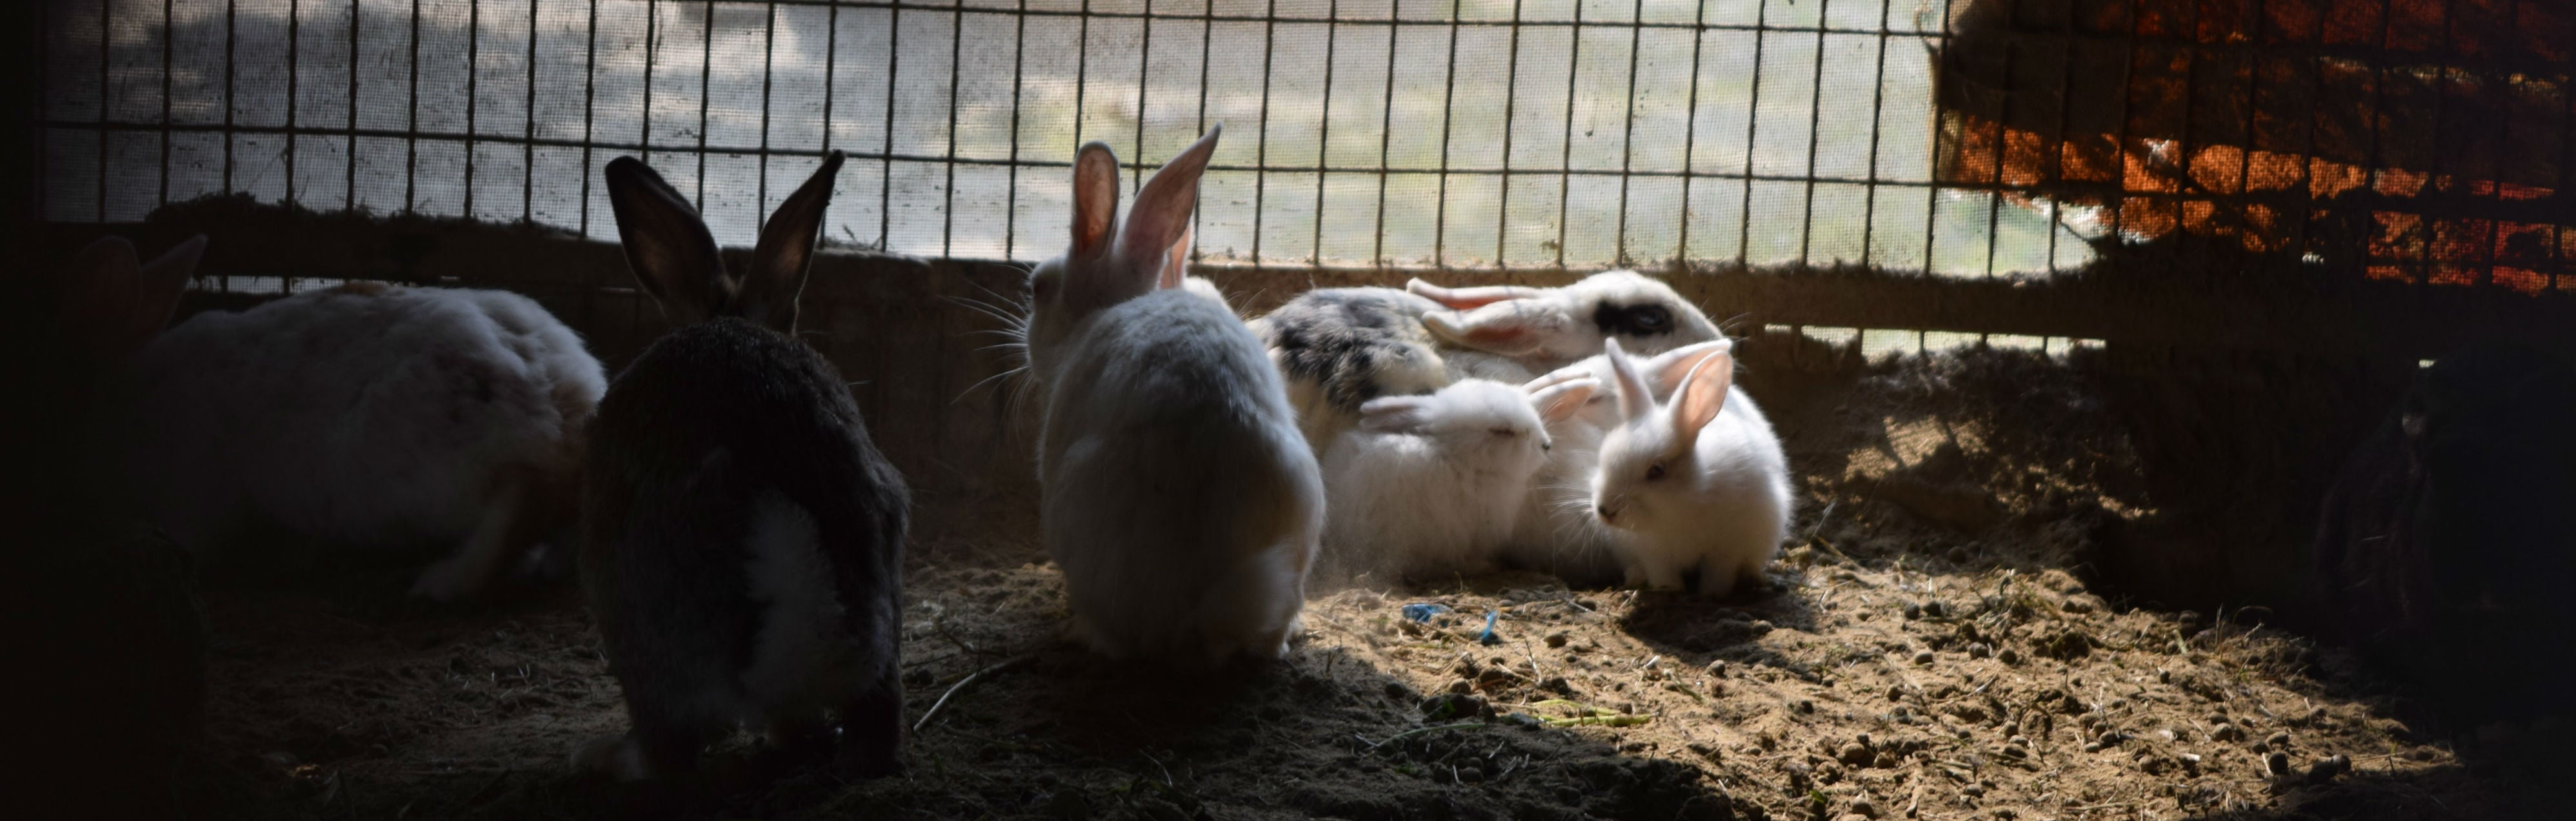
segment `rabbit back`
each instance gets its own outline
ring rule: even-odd
[[[739,319],[720,318],[677,331],[652,345],[613,385],[593,424],[580,558],[583,585],[637,726],[646,732],[704,739],[743,724],[813,721],[865,698],[900,700],[896,669],[902,540],[907,524],[908,490],[874,446],[837,372],[807,346]]]
[[[161,334],[130,361],[120,475],[151,517],[189,550],[211,551],[241,525],[257,522],[328,542],[414,546],[450,543],[469,534],[483,519],[496,475],[516,468],[561,475],[576,464],[581,424],[604,390],[605,378],[577,336],[528,298],[505,292],[383,286],[369,283],[297,295],[242,312],[202,314]]]
[[[1040,454],[1044,540],[1063,571],[1081,635],[1111,656],[1274,655],[1282,651],[1302,603],[1303,580],[1320,537],[1323,493],[1314,457],[1297,430],[1278,377],[1254,336],[1220,305],[1173,288],[1139,297],[1098,312],[1067,342],[1065,356],[1052,374]]]

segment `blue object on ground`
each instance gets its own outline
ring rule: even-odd
[[[1419,623],[1429,623],[1434,616],[1451,610],[1448,606],[1432,603],[1418,603],[1404,605],[1401,610],[1404,617],[1409,620]]]
[[[1499,609],[1488,611],[1485,628],[1478,638],[1479,642],[1486,645],[1500,644],[1500,640],[1495,630],[1499,614]]]

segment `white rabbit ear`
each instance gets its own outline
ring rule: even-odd
[[[1142,187],[1124,222],[1120,244],[1122,256],[1140,263],[1153,263],[1160,268],[1170,268],[1169,261],[1174,254],[1186,257],[1192,218],[1197,201],[1199,181],[1211,159],[1223,130],[1220,123],[1160,168]],[[1161,287],[1177,287],[1180,279],[1169,271],[1161,271],[1157,280],[1169,282]]]
[[[1182,287],[1188,273],[1188,262],[1194,230],[1185,227],[1179,239],[1170,246],[1163,261],[1157,285],[1158,289],[1172,289]]]
[[[1605,355],[1613,371],[1613,385],[1616,390],[1622,417],[1632,421],[1643,419],[1655,409],[1654,399],[1634,364],[1626,355],[1615,339],[1605,340]]]
[[[1120,197],[1118,182],[1118,162],[1111,148],[1103,142],[1093,140],[1080,147],[1073,168],[1072,256],[1078,258],[1094,258],[1107,250],[1116,222],[1118,201]]]
[[[1535,378],[1521,386],[1524,393],[1534,395],[1545,389],[1579,379],[1593,379],[1597,382],[1596,376],[1588,367],[1579,364],[1563,368]]]
[[[1358,425],[1361,430],[1377,433],[1418,433],[1424,431],[1431,422],[1431,397],[1407,395],[1374,399],[1362,404]]]
[[[760,234],[749,269],[744,273],[735,302],[742,317],[784,333],[792,333],[797,321],[799,295],[806,282],[834,184],[846,156],[840,150],[831,151],[814,174],[780,205]]]
[[[1707,356],[1713,353],[1730,353],[1734,342],[1723,339],[1684,346],[1658,355],[1646,361],[1641,369],[1649,381],[1649,386],[1660,395],[1669,393]]]
[[[1585,377],[1561,382],[1532,393],[1530,399],[1534,407],[1545,422],[1551,424],[1563,422],[1571,418],[1584,407],[1601,385],[1597,379]]]
[[[1734,364],[1731,354],[1720,352],[1705,356],[1696,362],[1677,388],[1670,407],[1675,431],[1688,436],[1706,426],[1721,411],[1731,385]]]
[[[607,164],[605,175],[623,249],[640,286],[675,320],[688,325],[703,321],[723,311],[731,303],[736,286],[727,275],[718,248],[695,208],[646,164],[630,156],[620,156]]]
[[[1562,326],[1561,317],[1539,300],[1512,299],[1493,303],[1468,311],[1432,311],[1421,318],[1426,328],[1445,341],[1460,346],[1506,356],[1523,356],[1540,350],[1544,342],[1542,333]]]
[[[1444,288],[1416,278],[1408,281],[1406,288],[1408,292],[1433,300],[1452,310],[1468,310],[1481,307],[1498,301],[1539,297],[1547,292],[1542,289],[1520,286],[1491,286],[1460,288]]]
[[[207,242],[203,236],[192,237],[148,264],[140,264],[130,242],[112,235],[93,242],[77,255],[62,290],[60,304],[67,331],[93,355],[118,358],[140,347],[166,325]]]

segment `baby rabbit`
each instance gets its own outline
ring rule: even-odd
[[[1548,430],[1556,445],[1535,478],[1504,556],[1516,565],[1551,573],[1575,585],[1615,585],[1624,578],[1627,549],[1613,545],[1626,535],[1598,521],[1592,506],[1592,478],[1599,464],[1600,443],[1605,435],[1622,422],[1614,391],[1586,389],[1578,393],[1564,394],[1556,401],[1570,405],[1547,412]],[[1684,346],[1650,358],[1638,369],[1659,401],[1669,396],[1690,365],[1713,352],[1731,352],[1732,340],[1721,339]],[[1616,380],[1607,353],[1589,358],[1528,382],[1522,389],[1535,397],[1567,385],[1604,385]]]
[[[1300,413],[1301,428],[1319,452],[1355,421],[1359,404],[1375,397],[1428,393],[1461,378],[1482,378],[1516,384],[1601,351],[1604,339],[1620,338],[1634,351],[1652,353],[1689,343],[1722,338],[1714,323],[1665,284],[1629,271],[1610,271],[1553,290],[1510,285],[1451,289],[1413,280],[1405,291],[1383,288],[1339,288],[1308,291],[1252,324],[1286,378],[1291,400]]]
[[[1329,519],[1324,540],[1326,561],[1340,575],[1373,574],[1382,581],[1419,580],[1491,570],[1496,553],[1511,534],[1533,476],[1545,460],[1551,442],[1538,408],[1574,409],[1598,383],[1575,381],[1553,386],[1538,395],[1524,395],[1518,388],[1487,380],[1469,378],[1428,395],[1383,397],[1364,403],[1357,429],[1341,434],[1322,456]]]
[[[900,562],[910,503],[904,480],[876,449],[838,371],[793,335],[801,292],[842,155],[836,151],[779,208],[761,233],[746,271],[732,275],[697,212],[650,168],[629,156],[612,161],[604,171],[624,250],[638,283],[681,327],[653,343],[612,384],[592,426],[579,559],[583,587],[634,727],[622,737],[593,741],[576,754],[576,765],[632,779],[693,769],[702,747],[746,723],[793,747],[831,745],[833,718],[842,723],[835,765],[851,775],[883,774],[899,767],[902,695],[898,677]]]
[[[1627,582],[1657,589],[1680,589],[1682,572],[1697,566],[1701,594],[1724,597],[1743,578],[1757,578],[1784,538],[1792,504],[1785,454],[1767,421],[1747,396],[1732,388],[1733,357],[1723,350],[1671,365],[1682,371],[1669,402],[1656,402],[1647,379],[1613,339],[1605,346],[1623,422],[1604,436],[1592,485],[1593,513],[1601,523],[1624,533],[1615,543],[1626,551]]]
[[[1028,351],[1044,409],[1038,456],[1043,542],[1064,572],[1077,636],[1104,656],[1221,660],[1238,655],[1262,659],[1284,655],[1302,606],[1303,586],[1323,526],[1324,493],[1315,458],[1299,432],[1278,374],[1249,329],[1220,303],[1183,284],[1197,183],[1220,137],[1221,126],[1184,150],[1144,185],[1125,220],[1117,219],[1118,163],[1106,144],[1084,144],[1074,165],[1072,247],[1032,271]]]
[[[241,312],[204,312],[152,338],[122,364],[109,408],[107,483],[182,546],[205,558],[221,553],[246,527],[263,526],[322,543],[394,550],[433,546],[453,551],[418,575],[412,593],[443,601],[470,596],[575,519],[581,427],[605,388],[603,370],[574,333],[531,299],[504,291],[406,287],[360,282],[275,300]],[[182,282],[154,280],[156,313],[135,322],[166,320]]]
[[[1407,290],[1445,307],[1422,315],[1423,326],[1448,345],[1506,358],[1538,375],[1602,352],[1606,340],[1619,339],[1632,354],[1649,355],[1687,344],[1724,338],[1717,327],[1697,308],[1664,283],[1625,269],[1598,273],[1560,288],[1544,289],[1515,286],[1444,288],[1416,279],[1407,283]]]

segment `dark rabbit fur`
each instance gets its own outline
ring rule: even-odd
[[[50,277],[27,274],[11,290],[19,297],[5,326],[14,350],[49,351],[49,355],[21,358],[6,380],[28,392],[11,403],[12,422],[4,433],[8,513],[0,518],[0,622],[11,626],[0,655],[28,674],[19,681],[30,709],[12,730],[34,753],[0,780],[11,813],[40,818],[170,817],[182,809],[171,788],[181,753],[199,730],[206,695],[207,629],[189,554],[159,531],[115,513],[120,506],[77,477],[97,438],[89,432],[106,374],[168,321],[205,242],[194,239],[148,264],[138,263],[132,245],[111,236],[86,247],[74,264]]]
[[[623,740],[592,744],[582,763],[630,778],[692,769],[703,746],[746,724],[790,745],[829,744],[834,716],[842,723],[837,762],[846,773],[880,774],[897,769],[902,735],[899,663],[901,549],[907,524],[908,494],[904,481],[873,445],[843,379],[828,361],[793,336],[796,307],[841,155],[837,152],[773,215],[742,277],[727,275],[715,244],[693,208],[642,162],[621,157],[605,169],[622,239],[637,280],[683,327],[655,342],[614,380],[590,428],[580,561],[583,584],[635,727]]]
[[[2425,369],[2399,408],[2374,436],[2356,450],[2327,498],[2315,546],[2315,585],[2309,595],[2322,633],[2349,643],[2419,688],[2445,714],[2468,725],[2556,708],[2576,678],[2576,612],[2568,589],[2576,577],[2576,416],[2576,369],[2546,353],[2520,346],[2484,345],[2461,350]]]

